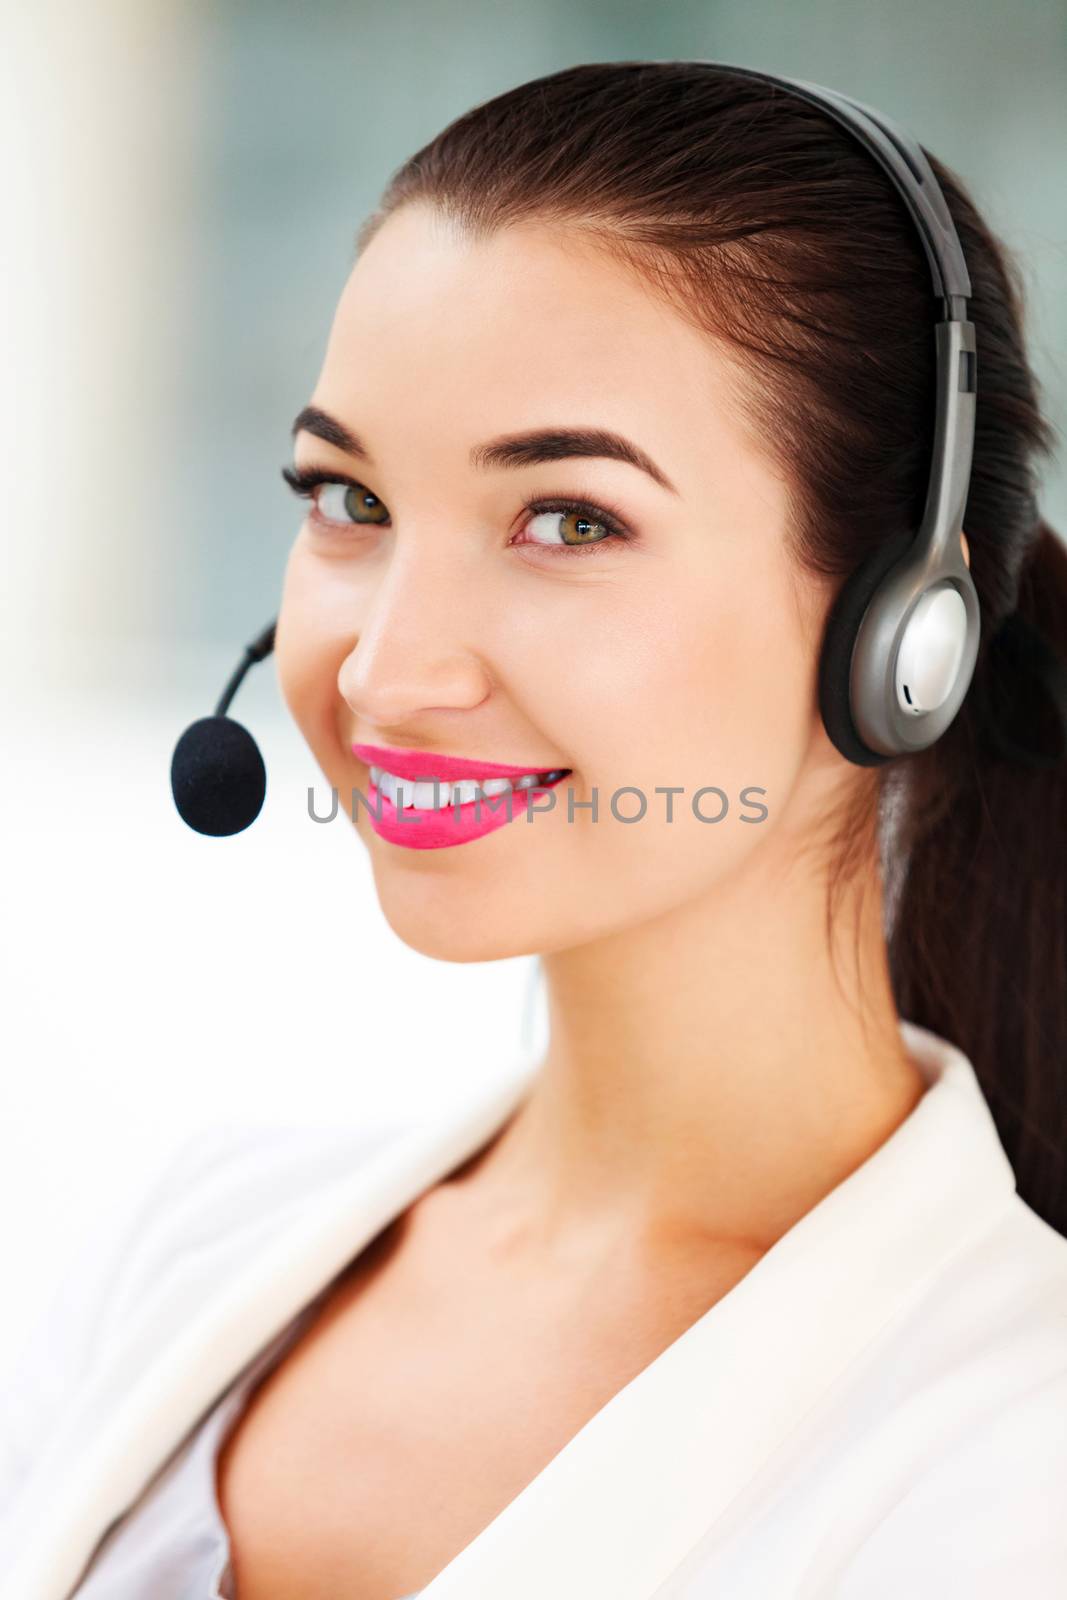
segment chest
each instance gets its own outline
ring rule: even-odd
[[[735,1258],[659,1297],[637,1315],[632,1285],[594,1276],[582,1294],[571,1283],[523,1293],[519,1286],[456,1273],[430,1286],[387,1234],[339,1284],[316,1320],[254,1391],[219,1453],[217,1484],[240,1600],[337,1600],[398,1600],[424,1587],[511,1502],[597,1411],[737,1280],[747,1266]]]

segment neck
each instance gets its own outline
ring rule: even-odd
[[[524,1234],[550,1250],[569,1238],[642,1238],[657,1249],[712,1241],[761,1253],[882,1145],[920,1100],[927,1083],[903,1046],[887,968],[881,879],[876,873],[850,885],[828,927],[825,877],[792,864],[787,876],[773,851],[759,851],[732,882],[716,884],[715,893],[656,920],[544,958],[551,1040],[532,1089],[497,1139],[470,1166],[481,1168],[495,1205],[522,1221]]]

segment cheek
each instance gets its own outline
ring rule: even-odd
[[[613,788],[633,784],[648,800],[648,817],[665,814],[665,797],[655,795],[657,785],[685,786],[686,795],[674,797],[674,815],[698,788],[715,784],[726,791],[732,810],[746,785],[782,793],[798,772],[809,739],[814,689],[814,663],[785,591],[768,593],[767,586],[730,585],[730,599],[707,603],[714,586],[707,583],[658,598],[647,588],[639,605],[583,627],[554,656],[548,711],[556,742],[590,785],[597,784],[602,807]],[[620,800],[620,810],[639,811],[637,797]],[[720,803],[711,795],[701,806],[713,815]]]

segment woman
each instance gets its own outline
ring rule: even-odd
[[[709,62],[587,64],[517,87],[460,118],[398,172],[363,236],[286,476],[312,503],[289,560],[275,646],[285,699],[330,784],[349,796],[388,922],[416,950],[458,963],[540,952],[551,1022],[549,1048],[430,1128],[219,1135],[182,1153],[68,1319],[55,1318],[37,1374],[8,1408],[30,1478],[7,1526],[18,1600],[166,1597],[612,1597],[1061,1595],[1067,1576],[1067,1191],[1063,1171],[1067,1017],[1067,773],[1056,744],[1057,664],[1067,642],[1067,555],[1034,510],[1035,462],[1054,442],[1024,352],[1019,274],[956,178],[931,158],[964,248],[981,374],[962,552],[982,609],[982,642],[970,693],[931,747],[893,760],[847,760],[823,724],[817,677],[827,618],[848,574],[920,523],[930,467],[935,364],[929,267],[899,194],[849,132],[804,99]],[[468,828],[431,779],[498,780],[514,811]]]

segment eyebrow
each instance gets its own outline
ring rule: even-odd
[[[632,465],[648,475],[660,486],[674,494],[680,493],[667,476],[641,448],[621,435],[606,429],[587,427],[551,427],[502,436],[472,448],[469,458],[473,467],[483,470],[499,467],[515,468],[570,458],[600,458],[617,460]],[[356,458],[369,462],[372,458],[360,438],[319,407],[308,405],[297,414],[291,429],[293,438],[301,431],[309,432]]]

